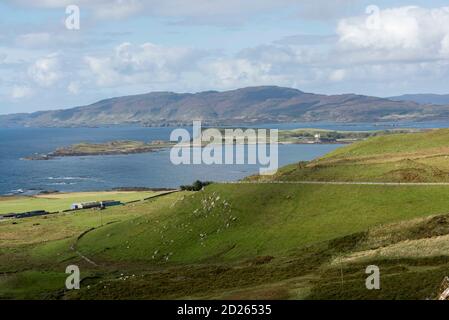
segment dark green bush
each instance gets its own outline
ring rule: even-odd
[[[181,190],[186,191],[199,191],[204,187],[212,183],[207,181],[203,182],[199,180],[197,180],[191,185],[181,185],[180,188]]]

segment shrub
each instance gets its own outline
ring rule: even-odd
[[[181,190],[186,191],[200,191],[204,187],[212,183],[207,181],[203,182],[199,180],[197,180],[191,185],[181,185],[180,188]]]

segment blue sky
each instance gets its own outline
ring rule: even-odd
[[[87,104],[109,97],[157,91],[194,92],[206,90],[225,90],[254,85],[275,85],[293,87],[304,91],[329,94],[348,93],[387,96],[409,93],[448,93],[449,71],[449,6],[443,0],[427,1],[299,0],[147,0],[5,0],[0,3],[0,114],[64,108]],[[66,5],[76,4],[81,11],[80,30],[69,30],[65,27]]]

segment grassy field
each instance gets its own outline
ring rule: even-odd
[[[69,209],[73,203],[109,200],[116,200],[124,203],[137,200],[141,200],[148,197],[154,196],[162,192],[145,191],[141,192],[109,191],[111,192],[89,192],[67,193],[60,193],[32,196],[22,196],[0,197],[0,214],[26,212],[36,210],[45,210],[49,212],[56,212]]]
[[[79,235],[93,228],[99,228],[112,224],[146,215],[150,215],[154,212],[166,209],[174,202],[188,193],[183,192],[170,194],[145,201],[147,208],[144,212],[134,209],[143,205],[139,202],[130,204],[125,207],[112,207],[103,211],[93,210],[83,210],[70,213],[62,213],[16,220],[6,220],[0,221],[0,298],[25,298],[32,299],[47,298],[50,294],[55,294],[64,289],[65,268],[70,262],[91,268],[84,260],[79,257],[71,247]],[[83,275],[88,276],[91,271],[87,270]]]
[[[289,165],[279,170],[276,175],[263,177],[255,176],[246,178],[247,180],[302,181],[348,181],[371,182],[449,182],[449,129],[442,129],[417,133],[395,134],[375,137],[337,149],[330,153],[316,160]]]
[[[0,222],[0,298],[93,299],[385,299],[432,299],[436,297],[441,282],[449,272],[449,185],[360,185],[260,184],[213,184],[198,192],[180,192],[103,211],[86,210],[70,214],[61,214]],[[305,179],[326,180],[411,181],[406,174],[415,169],[418,177],[414,181],[444,181],[447,165],[445,152],[449,144],[449,130],[442,130],[403,136],[376,137],[341,149],[329,155],[308,163],[300,163],[282,168],[274,179],[286,180]],[[64,290],[65,267],[71,263],[80,266],[83,280],[79,291]],[[365,285],[365,267],[374,264],[381,268],[381,290],[366,290]]]
[[[273,185],[212,185],[205,190],[185,198],[168,211],[163,212],[150,218],[144,217],[111,225],[87,234],[79,243],[79,248],[88,255],[99,259],[112,260],[117,259],[156,262],[191,263],[210,260],[219,261],[235,261],[261,255],[287,254],[289,250],[306,245],[323,241],[365,230],[374,225],[433,214],[449,212],[449,187],[409,187],[309,185]],[[142,213],[147,209],[143,206]]]
[[[123,207],[111,208],[102,212],[89,210],[69,215],[59,214],[47,218],[39,217],[21,220],[13,225],[11,221],[0,223],[0,273],[6,274],[1,279],[0,297],[69,298],[295,298],[319,297],[315,289],[323,285],[322,276],[330,277],[342,263],[356,285],[364,274],[353,270],[355,265],[370,263],[374,260],[391,268],[391,263],[407,251],[398,249],[402,241],[408,241],[411,237],[405,230],[420,229],[419,224],[424,224],[430,215],[443,215],[449,211],[449,187],[441,186],[431,187],[299,185],[223,185],[215,184],[198,193],[177,193]],[[82,290],[68,293],[63,287],[64,271],[67,264],[80,264],[84,279]],[[435,266],[445,265],[437,259],[444,250],[442,246],[440,251],[426,250],[417,255],[410,251],[414,262],[429,258]],[[75,243],[80,252],[96,263],[98,268],[85,262],[69,247]],[[428,242],[431,235],[421,231],[413,240]],[[389,249],[379,256],[370,253],[376,246]],[[439,234],[449,234],[449,218],[443,224]],[[95,227],[78,240],[77,235]],[[431,294],[433,289],[426,286],[426,293]],[[325,298],[330,294],[327,286]]]
[[[397,134],[393,135],[385,135],[376,137],[338,149],[324,156],[322,159],[330,159],[363,156],[374,156],[379,157],[383,155],[391,155],[398,154],[403,155],[408,153],[418,155],[424,153],[438,153],[438,149],[443,152],[449,148],[449,129],[441,129],[422,132]]]

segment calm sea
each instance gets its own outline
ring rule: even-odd
[[[81,142],[104,142],[114,140],[140,140],[144,141],[161,140],[169,140],[172,128],[111,127],[113,128],[40,128],[0,129],[0,194],[11,194],[20,191],[31,194],[45,190],[80,191],[107,190],[120,187],[177,187],[183,184],[189,184],[196,180],[223,181],[236,180],[258,172],[259,167],[252,165],[172,165],[169,156],[169,150],[144,154],[103,156],[70,157],[44,161],[27,161],[19,159],[37,153],[48,153],[59,147]],[[323,123],[267,124],[262,127],[285,129],[308,127],[345,130],[376,130],[395,127],[449,127],[449,123],[434,123],[406,124],[337,124]],[[280,145],[279,150],[279,162],[280,166],[303,160],[310,160],[329,152],[340,145]]]

